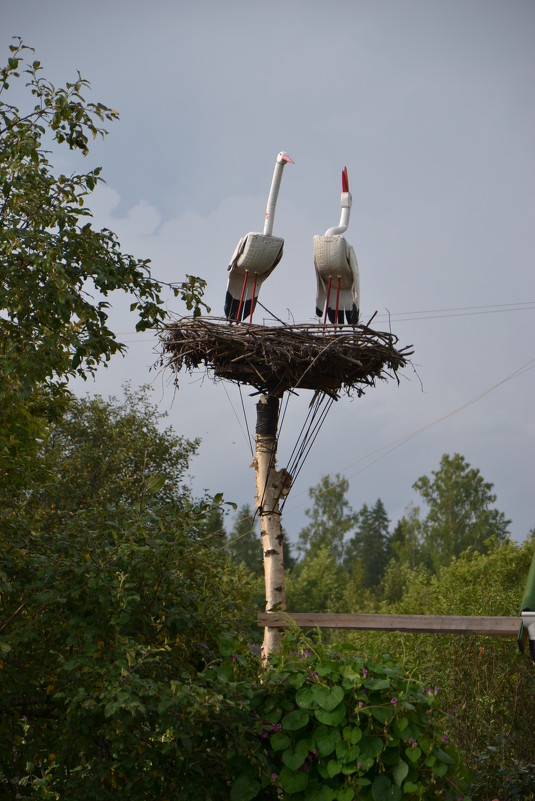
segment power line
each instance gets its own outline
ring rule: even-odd
[[[527,372],[535,367],[535,359],[532,359],[497,383],[489,387],[460,406],[401,438],[372,451],[345,466],[339,469],[343,471],[363,462],[367,462],[364,466],[347,476],[343,480],[355,477],[395,450],[426,431],[468,408],[501,386]],[[299,508],[302,504],[291,506],[288,511]],[[307,490],[297,494],[302,496]],[[333,484],[330,488],[338,486],[338,484]]]

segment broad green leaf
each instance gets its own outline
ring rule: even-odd
[[[338,729],[332,729],[325,727],[319,727],[316,731],[314,738],[315,746],[319,754],[324,757],[330,755],[335,749],[341,738],[340,733]]]
[[[285,793],[292,794],[298,793],[307,787],[309,780],[308,773],[300,771],[294,771],[284,765],[278,778]]]
[[[372,787],[372,794],[374,801],[401,801],[403,794],[400,788],[392,784],[389,778],[384,775],[380,775],[373,780]]]
[[[332,711],[340,704],[344,697],[344,691],[340,686],[336,685],[332,687],[326,687],[320,684],[313,685],[313,695],[314,699],[321,708],[327,711]]]
[[[396,786],[400,787],[405,779],[409,772],[409,767],[406,762],[400,759],[397,765],[392,768],[392,773]]]
[[[280,751],[285,749],[289,747],[291,740],[289,736],[281,732],[276,732],[271,735],[270,740],[271,746],[274,751]]]
[[[241,775],[233,784],[230,793],[230,801],[252,801],[258,794],[261,788],[260,782],[253,778],[247,775]]]
[[[342,769],[342,765],[340,761],[332,759],[327,762],[327,772],[330,778],[332,778],[340,773]]]
[[[289,749],[288,749],[283,753],[282,757],[284,764],[288,766],[292,770],[296,771],[302,766],[306,759],[306,754],[299,752],[295,752]]]
[[[354,745],[360,741],[362,737],[362,730],[357,726],[346,726],[343,730],[343,735],[345,739],[349,742]]]
[[[331,711],[320,709],[315,710],[315,716],[317,720],[325,725],[334,726],[338,726],[345,720],[347,711],[344,703],[341,703]]]
[[[296,702],[298,706],[307,709],[316,709],[319,705],[315,698],[315,685],[305,685],[296,693]]]
[[[414,763],[418,761],[422,753],[421,749],[417,746],[413,746],[405,749],[405,754],[410,762]]]
[[[283,730],[292,731],[299,730],[308,724],[309,720],[309,714],[299,708],[291,712],[282,718],[281,722]]]

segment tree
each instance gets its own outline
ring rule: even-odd
[[[412,487],[420,494],[427,506],[427,513],[422,522],[422,549],[424,556],[436,571],[439,566],[449,564],[452,558],[469,548],[485,553],[492,541],[502,542],[506,539],[509,523],[503,513],[492,507],[496,500],[492,484],[484,481],[478,469],[472,468],[460,454],[443,454],[438,471],[432,471],[432,478],[421,476]]]
[[[2,683],[0,706],[0,796],[76,800],[83,784],[83,799],[105,799],[109,797],[197,799],[199,781],[214,800],[228,798],[235,764],[255,762],[250,744],[252,676],[256,676],[246,639],[255,615],[246,581],[223,551],[215,560],[212,544],[206,542],[205,526],[216,504],[192,499],[186,483],[189,459],[196,445],[157,425],[159,420],[143,393],[128,393],[126,402],[70,399],[64,420],[54,423],[38,454],[44,466],[26,478],[25,489],[0,528],[0,672]],[[110,448],[102,450],[103,435]]]
[[[86,102],[83,95],[90,85],[80,76],[58,89],[43,77],[41,63],[36,59],[23,63],[34,52],[17,37],[11,47],[7,65],[0,70],[0,320],[0,468],[4,475],[4,483],[22,481],[28,468],[24,458],[32,457],[49,419],[61,412],[61,403],[67,395],[67,379],[75,374],[84,378],[125,348],[108,326],[109,296],[116,290],[132,298],[131,310],[138,312],[137,331],[158,326],[164,318],[160,283],[152,277],[148,262],[123,253],[115,235],[107,229],[96,231],[91,224],[91,213],[85,201],[101,180],[100,168],[69,175],[55,173],[49,158],[50,149],[65,146],[87,156],[90,138],[107,135],[103,125],[118,118],[117,112],[101,103]],[[172,288],[195,314],[200,313],[204,281],[187,275],[185,282]],[[29,102],[23,110],[5,100],[13,82],[25,80]]]
[[[166,415],[150,402],[148,386],[141,387],[135,392],[126,384],[122,401],[112,397],[106,400],[99,396],[67,399],[63,417],[50,426],[49,435],[40,448],[41,470],[47,477],[43,484],[37,484],[30,493],[24,493],[24,503],[28,508],[30,501],[37,510],[47,510],[47,524],[55,530],[81,509],[93,509],[95,514],[107,514],[107,509],[123,504],[146,504],[149,497],[158,498],[158,505],[184,504],[189,493],[185,481],[190,459],[196,452],[199,441],[177,436],[171,427],[162,427]]]
[[[229,533],[228,550],[236,564],[242,564],[256,575],[263,575],[262,547],[255,516],[249,504],[240,506],[235,516],[233,528]]]
[[[320,545],[306,553],[304,558],[288,576],[286,586],[288,609],[293,612],[335,612],[342,611],[344,594],[348,576],[337,562],[332,551],[326,545]]]
[[[325,475],[318,484],[309,489],[309,495],[313,502],[313,506],[306,510],[306,514],[310,519],[310,523],[300,531],[297,547],[298,551],[304,554],[308,551],[322,547],[330,551],[338,564],[343,560],[346,534],[355,526],[356,517],[346,497],[349,485],[348,480],[337,473],[333,479]]]
[[[359,564],[364,589],[378,588],[383,575],[389,558],[389,526],[390,522],[383,503],[379,498],[373,507],[364,504],[357,515],[357,525],[355,533],[347,545],[345,562],[350,571],[353,561]]]
[[[504,637],[408,634],[390,632],[378,634],[354,635],[355,646],[363,652],[389,653],[394,660],[402,661],[407,671],[422,679],[437,696],[450,721],[448,732],[462,748],[467,763],[475,772],[475,786],[470,794],[472,799],[534,799],[535,740],[532,735],[532,720],[523,710],[532,709],[534,688],[533,667],[528,657],[520,653],[514,639]],[[470,550],[465,551],[435,574],[416,567],[411,573],[401,598],[392,603],[382,603],[381,611],[386,614],[505,616],[517,616],[533,553],[534,541],[529,539],[521,544],[507,541],[500,545],[496,542],[483,554]]]

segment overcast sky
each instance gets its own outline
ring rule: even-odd
[[[58,84],[73,78],[77,69],[92,83],[91,99],[117,108],[121,117],[103,143],[96,142],[82,168],[102,165],[107,184],[92,199],[96,223],[116,231],[126,252],[152,260],[154,276],[176,282],[190,273],[207,279],[206,300],[215,316],[222,314],[229,259],[241,235],[261,229],[276,153],[285,149],[296,163],[285,168],[273,232],[285,239],[285,257],[261,290],[261,302],[282,320],[313,321],[316,285],[311,238],[339,221],[340,171],[347,164],[353,200],[352,216],[346,238],[353,244],[360,265],[363,321],[377,311],[373,326],[397,333],[401,345],[414,345],[413,365],[396,381],[382,382],[359,400],[341,399],[333,408],[285,506],[283,523],[291,539],[305,522],[309,488],[327,474],[343,473],[350,481],[349,501],[356,510],[381,498],[394,524],[412,501],[414,480],[438,468],[442,454],[460,452],[494,487],[515,539],[522,540],[534,525],[535,422],[533,417],[535,289],[533,275],[535,244],[535,4],[530,0],[270,0],[183,1],[95,0],[1,0],[1,47],[5,64],[11,35],[18,35],[35,48],[49,79]],[[148,370],[158,356],[151,335],[134,336],[135,319],[117,302],[111,321],[130,351],[76,391],[120,395],[123,382],[154,384],[154,397],[178,433],[203,438],[199,454],[192,464],[195,491],[221,492],[238,504],[254,502],[254,477],[239,393],[233,385],[182,375],[175,395],[171,374]],[[304,391],[290,401],[279,446],[279,465],[284,467],[303,422],[311,393]],[[244,391],[244,405],[254,432],[256,399]],[[186,310],[170,297],[169,312],[182,315]],[[72,167],[67,153],[58,168]]]

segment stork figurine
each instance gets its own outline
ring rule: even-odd
[[[284,239],[272,235],[275,210],[284,167],[288,163],[295,163],[285,152],[279,152],[277,156],[266,211],[263,233],[250,232],[240,240],[233,254],[228,268],[229,274],[224,309],[225,315],[229,320],[238,322],[249,317],[251,322],[261,285],[282,259]]]
[[[349,189],[347,167],[343,168],[342,176],[341,213],[339,225],[328,229],[323,236],[317,234],[313,239],[314,258],[317,280],[316,314],[320,317],[324,314],[324,324],[328,316],[330,323],[344,324],[344,315],[347,323],[354,325],[358,324],[360,307],[360,286],[359,271],[356,256],[353,248],[342,235],[348,228],[352,199]]]

